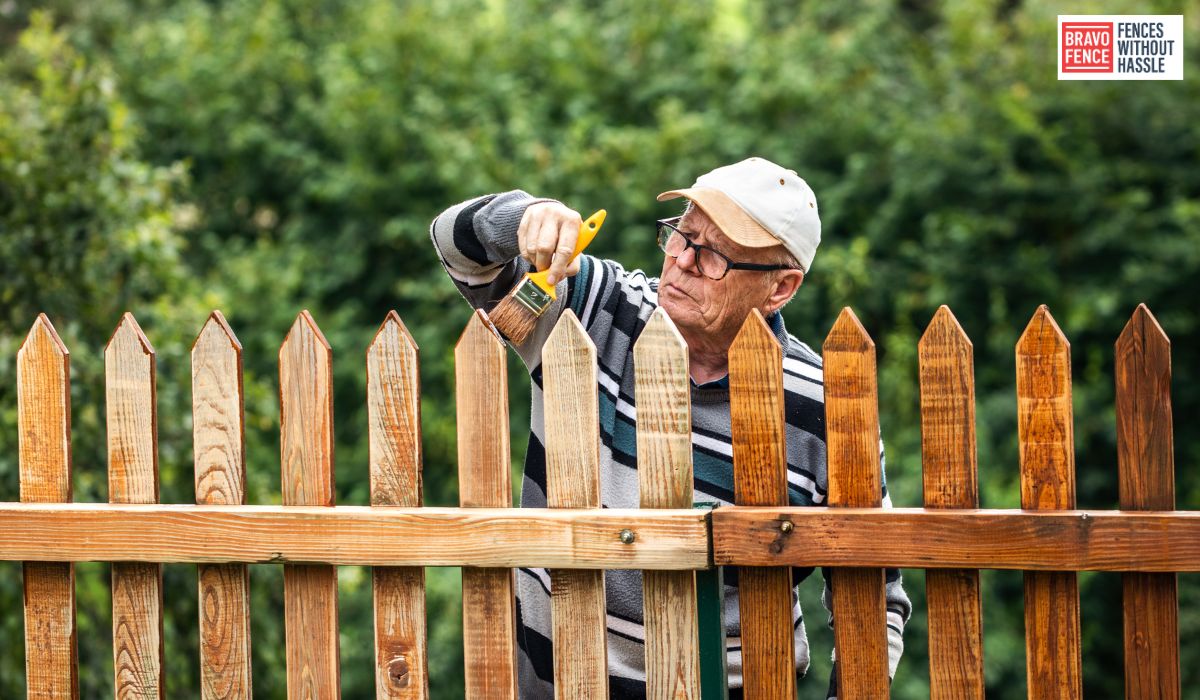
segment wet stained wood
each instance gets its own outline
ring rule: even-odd
[[[418,507],[422,504],[421,481],[422,467],[418,346],[395,310],[388,312],[366,353],[370,487],[372,506]],[[428,686],[425,587],[425,573],[422,567],[393,568],[378,567],[371,569],[374,613],[376,697],[392,700],[419,700],[429,697]]]
[[[213,311],[191,348],[194,463],[196,503],[212,505],[236,505],[245,503],[244,396],[242,382],[242,346],[220,311]],[[199,565],[198,570],[200,645],[201,697],[213,700],[251,697],[251,668],[249,576],[245,565],[227,564],[223,565]]]
[[[1170,341],[1145,304],[1138,306],[1115,345],[1116,410],[1120,503],[1122,510],[1171,510],[1175,509],[1172,414],[1170,389],[1171,377]],[[1152,572],[1123,574],[1123,603],[1126,698],[1180,698],[1181,692],[1179,653],[1177,574]]]
[[[456,396],[460,505],[467,507],[508,507],[512,504],[506,354],[505,345],[482,310],[476,310],[455,347]],[[517,693],[516,653],[515,581],[513,569],[462,569],[466,697],[471,698],[515,698]]]
[[[309,313],[303,310],[294,322],[279,350],[282,488],[283,504],[298,506],[332,506],[334,501],[332,386],[332,350]],[[287,564],[284,568],[286,659],[288,697],[298,700],[340,697],[336,567],[331,566]]]
[[[828,502],[831,507],[874,507],[882,505],[882,482],[875,351],[874,344],[851,309],[844,308],[828,335],[823,347],[825,402],[828,460]],[[832,612],[837,660],[839,697],[886,698],[889,691],[886,603],[883,570],[858,567],[832,570],[830,574],[833,603]]]
[[[599,443],[596,348],[571,310],[565,310],[543,348],[543,378],[547,472],[547,499],[549,508],[595,508],[600,506]],[[606,631],[607,623],[603,571],[554,569],[550,571],[555,692],[556,698],[585,699],[608,696],[608,681]]]
[[[716,565],[793,566],[854,566],[941,569],[995,569],[1053,571],[1200,571],[1200,513],[1191,511],[1168,512],[973,510],[903,508],[885,509],[817,508],[742,508],[734,506],[713,511],[713,560]],[[801,542],[781,535],[780,524],[787,520],[806,535]]]
[[[20,489],[20,501],[27,503],[67,502],[72,501],[70,427],[70,372],[69,353],[47,316],[40,313],[17,354],[18,452]],[[29,697],[67,699],[78,698],[78,664],[73,564],[54,562],[26,562],[23,566],[26,686]]]
[[[918,343],[924,502],[927,508],[978,508],[978,491],[975,436],[975,406],[972,344],[948,307],[941,306]],[[926,581],[928,613],[931,698],[935,700],[961,700],[984,697],[982,618],[979,572],[975,570],[927,570]]]
[[[133,316],[125,313],[105,349],[106,404],[109,499],[111,503],[157,503],[158,497],[155,373],[155,353]],[[115,693],[118,698],[161,698],[164,693],[162,617],[162,566],[154,563],[114,562],[111,567],[114,647]]]
[[[729,372],[735,503],[747,506],[781,506],[788,504],[784,423],[784,397],[781,347],[759,312],[755,310],[747,318],[729,350]],[[792,608],[791,569],[769,569],[741,567],[738,572],[743,678],[746,697],[760,698],[794,698],[796,677]]]
[[[659,307],[651,316],[634,346],[635,398],[638,411],[637,444],[640,503],[642,508],[688,508],[693,500],[689,363],[686,344],[665,311]],[[695,572],[643,571],[643,589],[647,687],[647,698],[662,700],[699,697],[699,639]]]
[[[1075,505],[1075,476],[1070,365],[1070,345],[1044,304],[1035,313],[1016,345],[1018,417],[1022,507],[1029,510],[1072,509]],[[1076,573],[1066,571],[1030,571],[1025,574],[1026,655],[1029,698],[1081,698],[1082,684],[1078,583]]]

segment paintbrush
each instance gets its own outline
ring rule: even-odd
[[[524,342],[532,331],[538,319],[556,298],[555,286],[548,283],[548,270],[527,273],[520,282],[493,310],[489,317],[496,328],[514,344],[518,345]],[[606,211],[602,209],[592,215],[582,223],[568,266],[590,243],[598,232],[606,216]]]

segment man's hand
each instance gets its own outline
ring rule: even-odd
[[[578,273],[580,266],[578,259],[568,264],[575,247],[583,219],[579,213],[558,202],[539,202],[526,208],[518,230],[518,241],[522,257],[531,263],[535,270],[549,270],[548,281],[551,285]]]

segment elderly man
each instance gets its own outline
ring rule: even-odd
[[[559,294],[526,341],[516,347],[532,378],[531,434],[525,462],[521,506],[546,506],[541,360],[541,347],[564,309],[572,308],[596,346],[599,368],[602,503],[606,507],[638,507],[633,345],[655,307],[663,306],[688,344],[691,375],[695,501],[733,502],[733,482],[727,352],[748,313],[758,308],[783,347],[789,495],[792,506],[822,505],[826,497],[826,456],[821,357],[807,345],[787,333],[779,310],[792,298],[809,270],[821,236],[816,197],[801,177],[763,158],[751,158],[702,175],[692,187],[663,193],[658,199],[687,198],[684,216],[658,222],[658,242],[665,254],[658,279],[585,254],[568,266],[582,216],[562,203],[516,191],[480,197],[451,207],[436,218],[431,227],[432,240],[451,278],[472,307],[492,309],[531,268],[548,269]],[[644,636],[640,571],[609,571],[606,576],[610,690],[613,698],[645,697]],[[519,677],[522,698],[553,698],[553,674],[549,577],[544,569],[518,571]],[[911,609],[896,569],[886,573],[890,670],[893,674],[903,648],[902,629]],[[726,598],[728,666],[732,697],[740,697],[742,682],[736,571],[728,571]],[[799,603],[793,607],[798,676],[808,669],[809,650]],[[828,577],[822,601],[830,608]],[[812,571],[798,571],[797,583]],[[837,693],[831,678],[829,697]]]

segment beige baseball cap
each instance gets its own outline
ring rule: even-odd
[[[761,157],[752,157],[737,163],[715,169],[699,177],[690,188],[666,191],[657,197],[659,202],[684,196],[701,209],[731,240],[748,247],[768,247],[781,244],[796,257],[807,275],[821,237],[821,227],[815,194],[805,181],[792,171]]]

